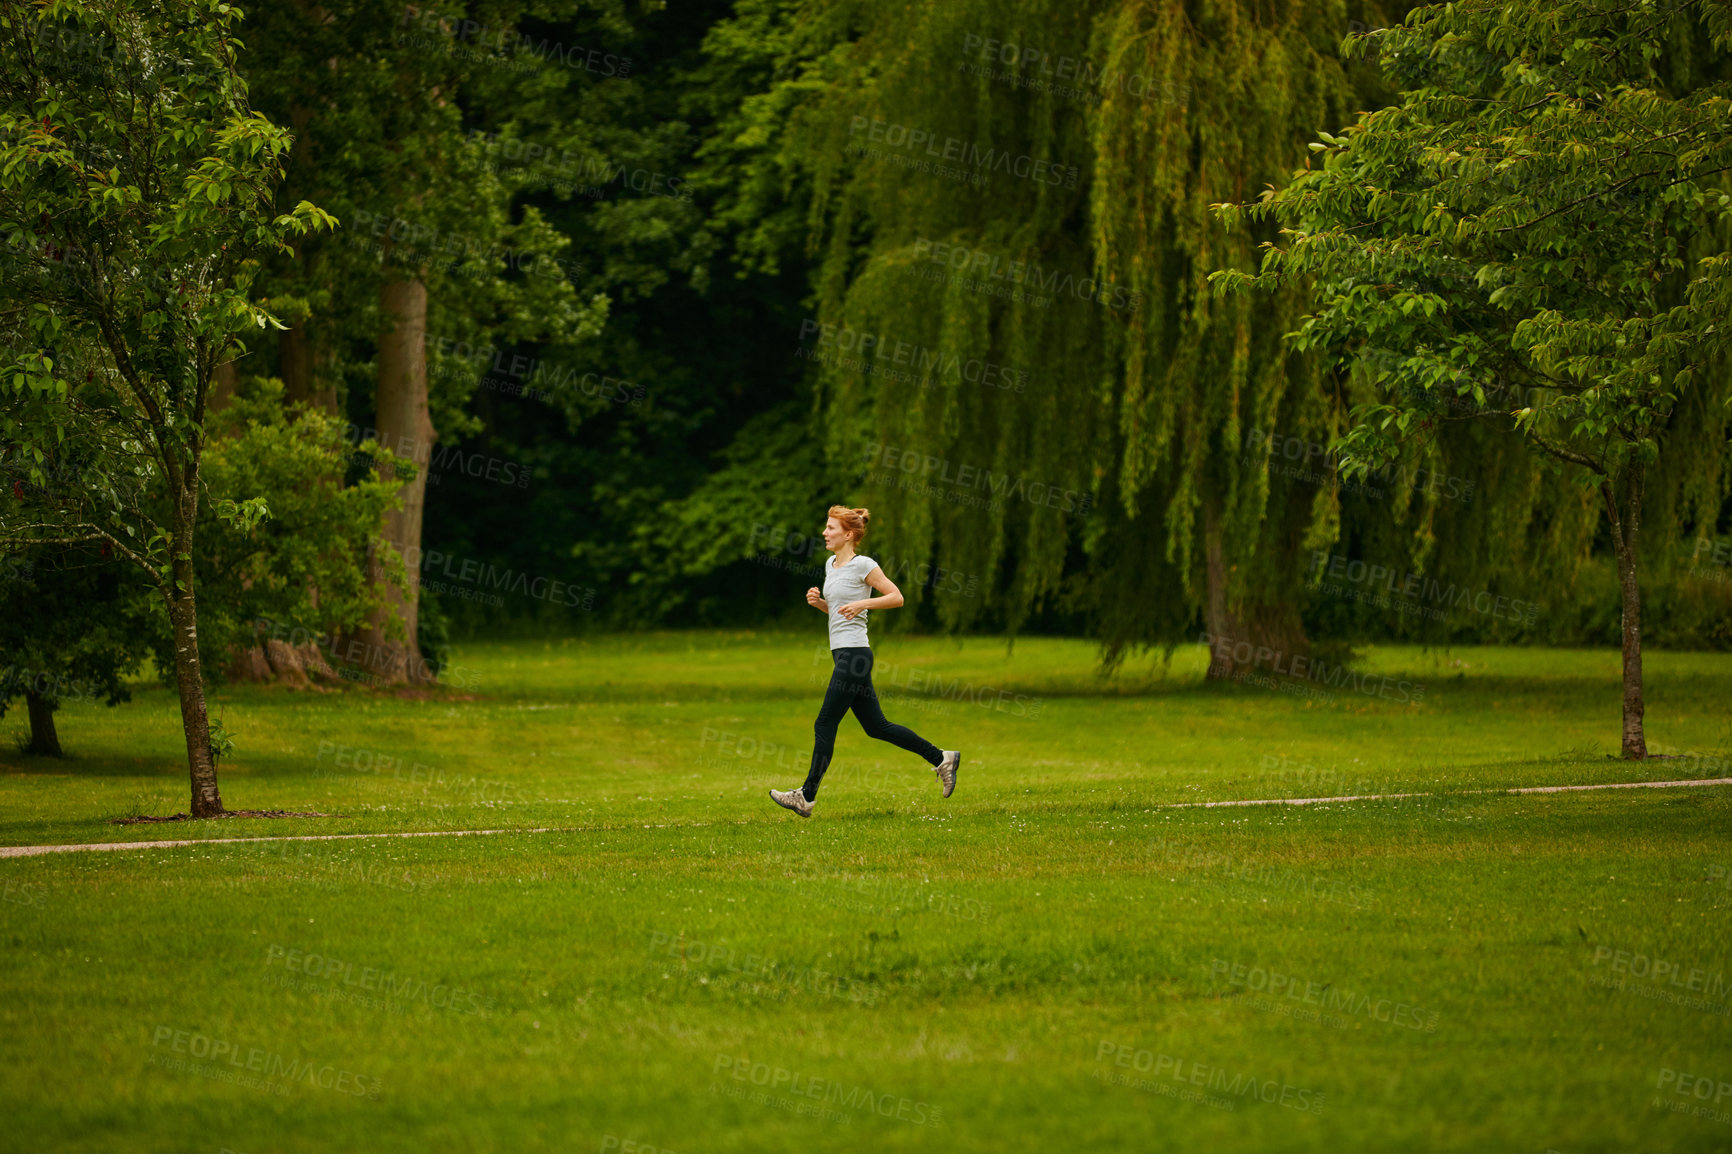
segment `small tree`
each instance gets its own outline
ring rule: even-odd
[[[145,6],[109,0],[0,1],[0,226],[10,250],[0,275],[0,336],[7,364],[0,385],[0,434],[7,457],[24,465],[30,479],[0,498],[0,542],[15,546],[62,546],[98,540],[143,571],[163,599],[173,633],[174,667],[188,754],[194,818],[223,814],[212,752],[199,650],[194,568],[207,404],[217,366],[245,353],[241,336],[272,321],[248,296],[257,253],[283,250],[291,238],[335,222],[304,201],[290,214],[272,215],[271,194],[290,143],[288,133],[249,111],[235,63],[238,11],[219,0],[173,0]],[[218,512],[243,526],[267,515],[261,502],[227,500]]]
[[[273,633],[312,636],[365,623],[384,601],[370,577],[369,553],[399,485],[379,479],[375,460],[391,458],[370,441],[362,445],[363,456],[345,439],[343,426],[321,411],[283,407],[280,382],[247,377],[227,406],[213,417],[201,476],[216,502],[258,495],[273,510],[269,521],[247,529],[219,517],[208,500],[199,520],[196,564],[202,669],[219,672],[226,654],[254,642],[258,623],[267,620]],[[62,755],[54,714],[65,700],[105,700],[110,705],[131,699],[124,678],[149,653],[170,677],[175,667],[173,633],[135,565],[114,557],[107,545],[41,547],[0,562],[0,717],[18,695],[26,700],[30,730],[27,751],[44,756]],[[402,585],[401,560],[391,553],[390,580]],[[273,647],[273,660],[301,658],[293,649]],[[213,732],[212,749],[223,747]]]
[[[208,514],[201,524],[197,569],[201,592],[201,645],[205,662],[218,669],[227,657],[258,644],[261,622],[270,635],[314,637],[359,628],[387,606],[387,590],[400,590],[408,583],[401,557],[394,551],[373,549],[388,514],[398,502],[401,479],[381,480],[382,468],[406,472],[411,466],[371,441],[350,444],[345,425],[319,407],[284,404],[284,385],[274,378],[242,377],[232,402],[212,418],[204,472],[213,496],[239,501],[243,495],[264,497],[271,511],[270,520],[248,529]],[[298,663],[301,656],[278,644],[270,660],[287,658]],[[386,572],[383,584],[372,579],[378,565]]]
[[[123,678],[147,652],[153,629],[147,592],[133,567],[88,545],[37,549],[28,554],[8,557],[0,570],[0,717],[18,696],[25,700],[30,734],[24,750],[40,756],[63,756],[53,715],[66,700],[101,700],[112,705],[131,699]]]
[[[1583,0],[1469,1],[1414,10],[1405,25],[1350,38],[1347,47],[1375,51],[1387,74],[1405,90],[1400,101],[1311,146],[1322,161],[1256,205],[1216,206],[1225,219],[1276,217],[1285,227],[1283,243],[1267,246],[1261,273],[1219,272],[1215,278],[1231,288],[1309,284],[1315,310],[1290,337],[1295,348],[1333,351],[1377,394],[1341,443],[1342,472],[1350,477],[1385,463],[1450,420],[1503,419],[1530,447],[1599,491],[1616,557],[1622,608],[1624,757],[1644,759],[1639,543],[1646,484],[1682,413],[1701,408],[1703,390],[1722,395],[1732,275],[1725,172],[1732,168],[1732,92],[1717,73],[1701,82],[1664,59],[1723,50],[1732,42],[1732,5],[1694,2],[1608,6]],[[1543,406],[1497,406],[1514,386],[1551,398]]]

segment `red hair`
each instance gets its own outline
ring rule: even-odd
[[[866,534],[870,516],[869,510],[865,508],[855,508],[839,505],[832,505],[828,511],[828,516],[836,519],[841,526],[850,536],[857,549]]]

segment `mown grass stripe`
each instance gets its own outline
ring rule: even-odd
[[[149,841],[0,847],[0,858],[15,858],[63,852],[125,850],[265,842],[287,842],[507,834],[527,834],[549,832],[578,832],[576,827],[535,827],[516,829],[450,830],[290,836],[161,840]],[[1402,799],[1414,797],[1550,793],[1615,789],[1693,787],[1732,783],[1732,778],[1717,779],[1540,786],[1503,789],[1458,791],[1451,794],[1423,793],[1401,793],[1305,798],[1248,799],[1182,803],[1163,803],[1150,808],[1203,808],[1272,805],[1295,805]]]

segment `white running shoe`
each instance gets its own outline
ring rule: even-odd
[[[797,788],[793,790],[785,791],[771,789],[769,793],[773,800],[779,805],[798,814],[803,817],[809,817],[813,810],[814,803],[805,799],[801,789]]]
[[[942,761],[933,769],[942,787],[942,796],[946,798],[950,797],[955,787],[957,774],[962,760],[960,751],[942,751]]]

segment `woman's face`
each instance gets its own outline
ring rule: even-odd
[[[823,538],[827,550],[834,554],[850,540],[850,535],[843,527],[835,517],[828,517],[823,534]]]

